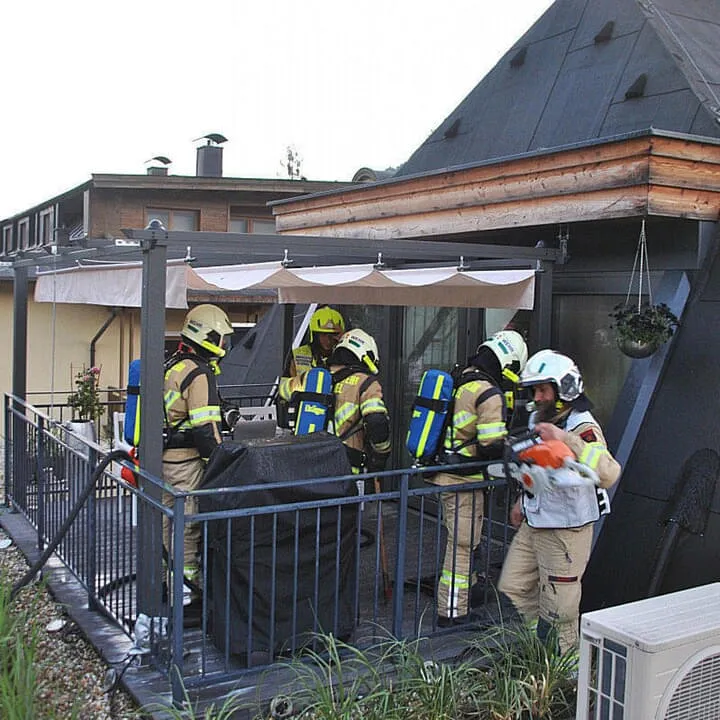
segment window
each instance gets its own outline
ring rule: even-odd
[[[275,234],[276,232],[274,219],[252,219],[251,232],[257,234]]]
[[[271,234],[276,234],[275,221],[273,217],[268,218],[254,217],[246,213],[253,211],[251,209],[240,206],[230,207],[230,217],[228,225],[228,231],[238,233]]]
[[[193,210],[182,210],[151,208],[146,208],[146,224],[155,219],[159,220],[167,230],[186,231],[195,231],[199,230],[199,211]]]
[[[241,217],[234,217],[231,215],[229,223],[228,231],[235,233],[247,233],[248,223],[247,218]]]
[[[29,226],[30,228],[29,217],[19,221],[17,227],[17,237],[16,250],[22,250],[27,249],[29,240]]]
[[[3,227],[2,232],[2,247],[1,249],[4,254],[7,254],[11,252],[15,249],[13,245],[13,229],[12,225],[8,225]]]
[[[37,245],[44,246],[50,245],[53,241],[54,217],[54,208],[49,208],[39,213],[39,219]]]

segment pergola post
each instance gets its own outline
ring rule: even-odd
[[[163,406],[166,279],[166,245],[157,241],[166,237],[166,231],[162,227],[151,234],[150,238],[142,241],[143,271],[141,322],[141,357],[142,427],[140,443],[140,457],[142,468],[151,476],[162,478],[162,453],[164,418]],[[162,515],[146,503],[140,503],[138,510],[138,550],[137,573],[138,610],[151,618],[160,615],[162,579]],[[143,493],[158,502],[162,502],[162,488],[141,479]]]

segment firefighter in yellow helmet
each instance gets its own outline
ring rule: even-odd
[[[299,375],[312,367],[326,367],[328,359],[345,330],[345,321],[340,312],[328,306],[323,306],[316,309],[309,320],[309,343],[305,344],[293,349],[286,376],[293,377]]]
[[[379,372],[379,355],[375,339],[362,329],[354,329],[343,334],[328,360],[328,368],[333,378],[334,407],[333,420],[330,429],[345,445],[353,472],[378,471],[385,467],[391,448],[389,415],[384,402],[382,388],[377,376]],[[304,375],[283,378],[278,393],[283,400],[290,401],[293,393],[304,391]]]
[[[216,377],[219,373],[218,362],[225,354],[224,346],[233,329],[225,312],[214,305],[202,304],[187,312],[181,332],[181,341],[175,354],[167,361],[164,381],[165,441],[163,455],[163,479],[179,491],[193,491],[200,487],[208,458],[217,445],[221,443],[221,412]],[[200,618],[201,603],[200,582],[200,553],[201,531],[199,524],[185,524],[183,576],[190,581],[190,606],[184,610],[187,624]],[[185,507],[185,513],[193,513],[197,511],[195,498],[190,498]],[[164,517],[166,543],[169,548],[168,527]],[[163,498],[166,505],[172,504],[172,497],[168,495]]]
[[[444,443],[444,463],[449,464],[495,459],[501,456],[503,449],[503,440],[507,434],[505,398],[503,390],[507,383],[517,382],[528,357],[526,343],[518,331],[504,330],[495,334],[479,346],[455,383],[453,410]],[[443,522],[448,532],[443,568],[439,579],[437,597],[438,625],[443,627],[468,621],[470,612],[470,591],[475,578],[472,565],[474,549],[480,542],[484,509],[483,492],[477,491],[442,492]],[[438,473],[430,480],[435,484],[448,486],[481,480],[483,472],[471,474],[461,469]]]

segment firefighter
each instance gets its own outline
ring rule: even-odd
[[[345,330],[345,321],[340,312],[328,306],[324,306],[315,310],[310,319],[308,328],[309,332],[309,343],[293,348],[286,376],[293,377],[301,374],[312,367],[327,367],[327,361]]]
[[[510,377],[516,381],[527,359],[528,353],[525,341],[517,331],[504,330],[497,333],[480,345],[456,382],[452,416],[445,436],[443,462],[447,464],[496,459],[503,454],[503,439],[507,436],[505,398],[502,388]],[[439,579],[437,595],[438,626],[444,627],[465,622],[469,619],[470,589],[475,579],[472,566],[474,549],[480,543],[484,505],[483,492],[477,490],[465,492],[445,492],[440,495],[447,540],[442,572]],[[482,473],[466,474],[454,471],[437,473],[429,482],[446,487],[483,479]]]
[[[354,329],[343,334],[328,360],[328,368],[332,375],[334,400],[333,420],[329,429],[344,442],[353,473],[380,471],[385,467],[391,448],[389,416],[383,399],[383,391],[377,376],[379,372],[379,353],[374,339],[362,329]],[[304,390],[304,374],[293,378],[282,378],[278,395],[288,402],[295,392]]]
[[[593,406],[585,394],[582,375],[573,359],[552,350],[543,350],[531,356],[521,376],[520,386],[532,388],[534,400],[529,426],[545,441],[560,440],[571,450],[578,462],[590,468],[597,476],[600,490],[591,484],[568,488],[555,487],[544,493],[523,493],[511,509],[510,522],[518,528],[505,560],[499,583],[499,591],[507,596],[524,619],[530,622],[537,620],[537,635],[545,640],[554,632],[561,653],[577,646],[581,581],[590,555],[594,522],[610,508],[605,489],[613,485],[620,475],[621,467],[607,449],[602,430],[590,411]]]
[[[181,332],[181,341],[175,354],[167,361],[164,384],[165,426],[165,442],[163,454],[163,479],[179,491],[193,491],[200,487],[208,458],[221,440],[221,412],[216,377],[219,373],[218,360],[225,355],[224,343],[233,330],[225,312],[213,304],[201,304],[187,312]],[[200,574],[200,555],[201,529],[199,523],[185,525],[183,574],[190,587],[190,605],[185,610],[186,620],[199,616],[201,607]],[[184,508],[186,513],[197,513],[197,500],[191,497]],[[169,548],[169,526],[164,517],[166,543]],[[166,495],[163,500],[167,506],[172,504],[172,496]]]

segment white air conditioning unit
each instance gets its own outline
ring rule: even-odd
[[[587,613],[582,616],[576,720],[720,720],[720,582],[708,585]]]

